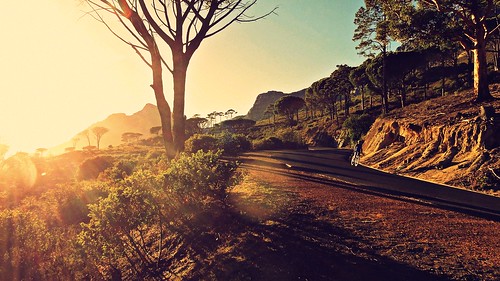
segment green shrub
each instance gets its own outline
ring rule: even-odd
[[[240,178],[237,169],[237,163],[233,161],[221,161],[222,152],[220,150],[216,152],[204,152],[200,150],[192,155],[183,154],[177,159],[173,160],[165,175],[165,180],[167,191],[176,197],[176,202],[180,202],[191,206],[199,211],[212,209],[215,207],[225,207],[229,189],[239,182]]]
[[[289,128],[284,128],[276,131],[275,136],[281,140],[284,148],[292,148],[290,149],[304,147],[305,145],[304,141],[299,132],[297,129],[288,127]]]
[[[239,134],[232,134],[227,132],[221,134],[217,136],[217,147],[223,150],[223,154],[228,155],[236,155],[243,152],[251,150],[251,144],[249,140],[243,135]]]
[[[99,175],[101,173],[107,169],[113,166],[113,158],[109,156],[98,156],[93,158],[88,159],[82,162],[79,167],[77,173],[77,179],[81,180],[85,180],[96,179]]]
[[[369,130],[374,121],[372,117],[368,114],[356,115],[353,114],[346,119],[343,124],[343,128],[348,131],[347,137],[352,143],[360,140],[362,136],[366,134]]]
[[[185,148],[186,152],[190,152],[194,153],[200,150],[204,151],[205,152],[212,151],[216,150],[217,144],[217,140],[214,136],[206,134],[195,134],[187,140],[186,140],[185,144]]]
[[[89,211],[90,222],[81,224],[82,230],[78,235],[78,242],[87,260],[99,269],[100,279],[111,280],[115,276],[128,275],[130,280],[151,280],[155,270],[161,270],[155,256],[158,250],[158,241],[165,244],[167,240],[165,233],[167,220],[161,216],[169,211],[159,202],[167,202],[160,197],[163,191],[163,176],[154,174],[147,170],[138,170],[124,180],[112,183],[108,186],[109,194],[95,203],[89,205]]]
[[[279,139],[275,137],[270,137],[268,138],[255,140],[252,144],[254,150],[266,150],[283,149],[284,147],[283,142]]]
[[[132,174],[137,164],[137,161],[126,159],[122,159],[117,162],[113,164],[113,166],[107,169],[101,173],[99,175],[99,179],[108,180],[120,180],[124,179]]]

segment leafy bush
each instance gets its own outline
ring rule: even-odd
[[[185,143],[186,152],[194,153],[201,150],[205,152],[212,151],[223,150],[223,154],[228,155],[236,155],[242,152],[250,150],[251,144],[245,136],[240,134],[233,134],[228,132],[224,132],[215,136],[206,134],[196,134],[189,138]]]
[[[173,160],[165,175],[165,181],[168,192],[173,194],[176,198],[176,202],[183,203],[201,211],[204,209],[208,210],[214,207],[225,207],[229,189],[239,182],[240,178],[237,169],[237,163],[233,161],[223,161],[221,158],[222,152],[203,152],[201,150],[191,155],[183,154],[177,159]]]
[[[187,140],[186,140],[185,144],[185,148],[186,152],[190,152],[194,153],[200,150],[204,151],[205,152],[212,151],[216,150],[217,139],[214,136],[206,134],[195,134]]]
[[[148,280],[160,276],[167,279],[175,278],[170,270],[174,259],[185,259],[190,250],[179,250],[180,246],[193,249],[197,243],[206,244],[199,238],[201,233],[206,233],[210,226],[207,222],[225,209],[228,191],[239,179],[236,163],[221,160],[221,152],[204,152],[200,150],[193,154],[181,154],[177,159],[173,160],[165,173],[157,173],[144,169],[139,169],[125,179],[106,183],[109,194],[94,204],[89,205],[90,222],[82,224],[83,229],[78,236],[79,244],[86,257],[93,267],[99,269],[98,276],[94,279],[107,279]],[[162,248],[168,250],[168,254],[158,255]]]
[[[122,180],[131,175],[133,172],[137,164],[137,161],[127,159],[127,160],[123,159],[113,164],[113,166],[107,169],[98,175],[99,179],[110,180]]]
[[[36,216],[33,212],[16,210],[5,210],[0,213],[0,249],[0,275],[3,280],[43,280],[45,267],[50,259],[44,258],[48,256],[48,245],[50,240],[45,223]]]
[[[361,115],[352,115],[343,122],[343,128],[347,130],[348,133],[347,138],[349,138],[351,142],[354,142],[361,139],[362,136],[366,134],[369,130],[374,121],[374,119],[368,114],[363,114]]]
[[[78,236],[78,240],[88,259],[93,261],[100,270],[99,274],[109,281],[114,277],[123,275],[133,279],[141,279],[155,274],[153,268],[158,269],[157,259],[153,256],[157,253],[157,241],[162,239],[163,231],[158,231],[157,227],[163,228],[161,214],[160,195],[163,189],[163,177],[152,173],[146,170],[138,170],[122,181],[111,183],[108,196],[89,206],[89,212],[90,222],[81,225],[83,229]]]
[[[88,159],[81,163],[78,169],[77,174],[77,179],[81,180],[85,180],[96,179],[100,173],[113,166],[113,158],[109,156],[98,156],[93,158]]]
[[[251,144],[249,140],[245,136],[240,134],[223,133],[217,136],[217,147],[223,150],[223,154],[228,155],[236,155],[243,152],[247,151],[251,149]]]
[[[254,150],[264,150],[283,149],[284,147],[283,142],[279,139],[275,137],[270,137],[268,138],[255,140],[252,144]]]
[[[305,146],[305,143],[298,130],[293,128],[287,127],[289,128],[284,128],[276,131],[275,136],[281,140],[284,148],[300,148]]]

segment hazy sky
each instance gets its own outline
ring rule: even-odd
[[[134,52],[111,35],[105,27],[84,14],[85,6],[77,6],[78,0],[26,0],[22,1],[6,1],[2,6],[6,12],[0,19],[0,35],[2,39],[0,59],[0,143],[11,145],[11,152],[22,150],[30,152],[39,147],[49,147],[62,143],[93,123],[119,112],[130,114],[139,110],[147,103],[154,103],[150,71]],[[240,114],[246,114],[259,93],[275,90],[290,92],[306,88],[313,82],[330,74],[338,64],[358,65],[364,59],[357,55],[352,41],[354,12],[362,5],[363,0],[261,0],[250,13],[259,15],[277,6],[277,14],[254,23],[236,24],[219,34],[204,41],[189,65],[185,110],[188,117],[198,113],[204,116],[211,111],[225,111],[232,108]],[[167,99],[172,106],[170,75],[165,79]]]

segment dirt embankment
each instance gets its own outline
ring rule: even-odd
[[[464,188],[478,190],[494,194],[500,195],[500,165],[500,85],[495,85],[492,89],[492,93],[496,100],[488,102],[475,103],[473,99],[474,95],[469,91],[458,94],[437,98],[401,109],[395,110],[389,114],[376,120],[366,137],[363,146],[364,156],[362,160],[365,164],[390,172],[406,175]]]

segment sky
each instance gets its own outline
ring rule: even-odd
[[[122,43],[101,24],[84,13],[89,9],[77,0],[26,0],[3,2],[4,15],[0,19],[0,34],[2,41],[0,56],[0,142],[10,146],[10,153],[21,151],[32,152],[37,148],[49,148],[69,140],[80,131],[114,113],[132,114],[142,109],[146,103],[155,103],[151,85],[151,72],[130,47]],[[250,23],[234,24],[222,32],[205,40],[192,58],[188,71],[185,114],[188,118],[196,114],[204,116],[211,112],[233,109],[243,116],[248,112],[258,94],[272,90],[291,92],[306,88],[319,79],[330,75],[339,64],[358,65],[364,60],[356,52],[352,36],[355,27],[353,21],[355,12],[362,4],[363,0],[260,0],[249,13],[255,15],[261,15],[277,7],[276,13],[256,22]],[[172,106],[172,85],[170,76],[165,72],[166,99]]]

